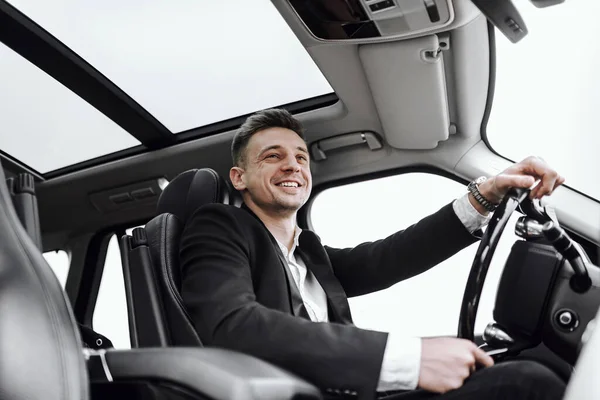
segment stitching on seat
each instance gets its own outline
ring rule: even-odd
[[[219,201],[220,183],[220,176],[214,170],[210,169],[209,171],[213,177],[215,181],[216,190],[212,193],[214,194],[213,198],[213,202],[215,202],[215,203]]]
[[[150,241],[147,241],[148,251],[149,251],[151,267],[150,269],[150,273],[152,276],[152,280],[156,285],[158,281],[156,275],[155,269],[153,266],[154,263],[152,255],[152,251],[150,247]],[[159,298],[160,307],[164,302],[164,297],[160,288],[155,286],[156,294]],[[165,320],[166,318],[164,311],[164,307],[163,307],[163,312],[161,316],[163,327],[167,324]],[[165,333],[167,336],[167,341],[171,340],[170,339],[170,332],[168,329],[164,329]]]

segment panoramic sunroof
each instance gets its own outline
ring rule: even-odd
[[[216,1],[180,0],[105,0],[101,2],[88,2],[77,0],[9,0],[13,5],[77,53],[135,100],[170,130],[176,133],[250,113],[260,109],[286,104],[330,93],[332,89],[297,38],[269,0],[238,0]]]
[[[40,172],[44,173],[93,158],[135,146],[141,144],[136,139],[108,118],[61,84],[0,42],[0,45],[0,84],[0,91],[3,95],[0,101],[0,149]]]

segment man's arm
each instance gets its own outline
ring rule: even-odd
[[[493,365],[493,360],[479,349],[474,343],[462,339],[448,338],[438,338],[422,339],[419,346],[404,339],[390,334],[386,345],[379,386],[383,390],[410,389],[415,385],[433,392],[443,393],[460,387],[473,370],[476,364],[487,366]],[[528,157],[489,180],[485,181],[479,188],[481,194],[491,203],[499,203],[510,187],[530,188],[536,179],[540,182],[531,191],[530,198],[540,198],[551,193],[566,180],[538,157]],[[466,229],[472,233],[484,226],[490,218],[485,208],[470,194],[455,200],[452,205],[455,213]]]
[[[475,200],[471,201],[472,195],[470,194],[465,194],[465,195],[457,199],[452,203],[454,211],[461,222],[470,233],[477,235],[481,232],[477,232],[484,227],[488,223],[491,218],[491,214],[484,209],[482,210],[475,207],[473,203]]]
[[[361,329],[347,325],[324,323],[316,323],[265,307],[257,302],[253,288],[252,272],[249,263],[252,251],[261,251],[250,247],[248,237],[239,220],[227,206],[215,204],[203,207],[190,218],[182,234],[180,258],[182,269],[182,298],[202,341],[207,345],[222,347],[252,355],[272,363],[300,376],[322,388],[347,389],[374,394],[377,385],[387,334]]]
[[[438,211],[406,229],[398,232],[382,240],[360,244],[354,248],[340,249],[326,247],[334,272],[349,297],[361,295],[386,288],[400,281],[417,275],[431,268],[477,240],[477,235],[472,235],[458,218],[450,203]]]

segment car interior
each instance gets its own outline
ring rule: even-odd
[[[452,335],[474,341],[498,361],[511,357],[532,358],[547,365],[568,383],[565,400],[600,398],[600,385],[594,375],[600,366],[600,330],[594,328],[600,305],[600,186],[592,171],[598,171],[598,137],[581,122],[593,120],[593,99],[582,98],[585,93],[596,93],[597,82],[549,70],[556,80],[539,79],[549,89],[539,92],[533,77],[545,73],[531,61],[560,63],[548,52],[532,52],[563,17],[593,18],[600,9],[592,0],[581,0],[584,5],[554,0],[361,0],[291,0],[212,2],[104,2],[0,0],[0,85],[3,95],[0,145],[0,397],[10,399],[104,399],[119,396],[135,399],[282,399],[375,398],[376,394],[338,388],[322,388],[263,360],[229,350],[203,346],[180,296],[179,239],[188,217],[204,204],[219,203],[240,207],[242,199],[229,180],[232,140],[237,129],[251,113],[268,108],[285,108],[303,123],[314,184],[311,197],[298,214],[298,226],[321,234],[317,210],[328,194],[342,188],[406,176],[427,182],[424,175],[452,183],[466,194],[466,184],[480,176],[493,176],[528,155],[544,157],[566,175],[567,182],[541,201],[531,201],[526,190],[511,190],[494,213],[482,239],[472,249],[462,278],[442,283],[461,294],[450,320]],[[361,231],[360,217],[379,225],[377,209],[399,208],[403,214],[418,213],[401,205],[435,200],[439,195],[433,185],[404,186],[337,197],[325,211],[356,225],[349,231]],[[118,289],[122,291],[127,347],[95,322],[103,289],[116,302]],[[533,71],[531,76],[507,79],[511,56],[514,64]],[[58,276],[50,258],[58,251],[65,253],[64,277]],[[415,305],[413,326],[437,319]],[[557,95],[550,86],[563,80],[580,90]],[[118,269],[118,286],[106,286],[104,277]],[[422,294],[432,308],[442,307],[436,295]],[[343,225],[335,221],[333,235],[341,240]],[[107,327],[118,313],[110,301]],[[569,22],[581,29],[595,29],[589,24]],[[574,43],[557,39],[556,48]],[[118,260],[115,269],[108,266],[110,257]],[[540,106],[554,104],[560,112]],[[565,140],[565,127],[574,132]]]

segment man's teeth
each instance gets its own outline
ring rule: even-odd
[[[297,183],[293,182],[285,182],[278,184],[278,186],[293,187],[298,187],[299,185]]]

